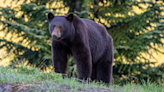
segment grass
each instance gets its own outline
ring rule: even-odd
[[[79,91],[96,92],[119,92],[164,92],[164,87],[155,83],[151,83],[149,80],[147,83],[143,81],[142,85],[140,84],[138,84],[130,83],[122,86],[116,85],[107,86],[102,83],[100,84],[92,82],[93,83],[81,83],[77,81],[78,80],[74,78],[74,79],[67,78],[63,79],[61,74],[53,73],[54,72],[44,73],[42,72],[36,68],[32,68],[26,67],[21,66],[15,69],[14,69],[7,67],[0,66],[0,91],[13,91],[13,90],[17,92],[26,91],[36,91],[36,92],[40,91],[44,91],[48,92],[53,91],[75,92]]]

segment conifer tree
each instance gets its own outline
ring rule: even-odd
[[[154,45],[159,45],[163,46],[164,43],[161,40],[161,38],[164,38],[164,25],[162,21],[164,18],[161,12],[164,11],[164,2],[160,1],[150,0],[151,1],[143,0],[140,1],[136,0],[45,0],[47,1],[41,0],[31,0],[30,3],[26,3],[27,0],[25,0],[24,3],[13,8],[11,7],[5,7],[7,8],[0,7],[0,23],[3,24],[3,28],[0,31],[7,33],[6,34],[10,33],[14,34],[10,38],[18,38],[20,42],[15,42],[11,39],[10,41],[6,39],[0,38],[0,48],[6,48],[7,52],[12,52],[15,56],[14,61],[21,62],[28,61],[28,64],[33,65],[37,67],[44,59],[47,59],[47,65],[51,65],[51,48],[50,50],[51,37],[48,30],[48,24],[46,14],[52,10],[54,14],[62,14],[62,12],[57,12],[57,9],[62,9],[69,8],[68,12],[72,12],[76,13],[79,17],[83,18],[87,18],[95,21],[103,25],[107,28],[109,34],[113,37],[114,47],[114,66],[113,73],[114,77],[122,78],[124,76],[128,77],[131,76],[135,76],[142,79],[148,79],[150,76],[153,81],[163,77],[161,77],[164,71],[163,69],[164,65],[158,66],[156,69],[150,66],[155,63],[141,53],[145,53],[150,56],[153,57],[149,50],[153,50],[164,54],[164,52],[159,50]],[[64,6],[58,7],[54,7],[52,4],[63,1]],[[143,10],[141,13],[138,13],[133,9],[136,8]],[[75,64],[72,62],[70,62],[70,66],[73,66]],[[45,7],[47,3],[50,7]],[[12,0],[18,2],[20,0]],[[157,73],[155,72],[160,71]]]

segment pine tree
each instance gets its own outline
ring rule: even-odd
[[[0,40],[3,44],[2,43],[0,47],[2,48],[6,47],[8,52],[10,52],[12,49],[12,53],[14,53],[15,57],[13,61],[17,61],[17,63],[22,62],[24,62],[28,60],[28,64],[38,66],[42,60],[47,59],[49,64],[51,63],[51,59],[50,40],[51,37],[48,30],[48,24],[46,14],[51,10],[45,7],[47,6],[44,5],[38,5],[34,3],[25,4],[27,3],[25,3],[21,5],[13,8],[9,7],[5,8],[1,7],[0,10],[2,12],[0,16],[1,18],[2,19],[2,17],[6,19],[4,20],[1,20],[2,25],[3,23],[3,29],[0,31],[4,31],[5,30],[6,35],[9,33],[15,34],[10,37],[13,38],[15,37],[13,36],[17,35],[16,37],[17,39],[21,38],[18,43],[13,42],[14,38],[13,40],[9,41],[5,39],[0,39]],[[18,16],[16,15],[21,14]]]
[[[141,1],[136,0],[59,0],[46,0],[48,1],[40,0],[36,0],[29,2],[31,3],[26,3],[27,0],[24,1],[26,2],[13,8],[12,7],[0,8],[0,21],[4,28],[0,31],[5,31],[6,35],[9,33],[15,34],[11,38],[16,36],[18,38],[22,38],[16,43],[13,41],[9,41],[6,39],[0,38],[1,43],[0,44],[0,48],[6,47],[7,52],[12,52],[15,56],[14,61],[21,62],[28,61],[28,64],[33,65],[37,67],[41,62],[42,60],[47,59],[47,65],[51,65],[51,48],[50,50],[51,37],[48,30],[48,24],[46,14],[52,10],[54,14],[58,15],[63,13],[57,11],[57,9],[62,9],[69,8],[69,12],[74,12],[80,17],[88,18],[97,22],[103,25],[107,28],[109,34],[113,37],[114,47],[114,67],[113,72],[114,78],[118,77],[119,78],[123,78],[123,76],[129,77],[130,76],[135,76],[135,77],[147,80],[149,77],[154,81],[161,77],[164,71],[163,69],[164,65],[158,66],[157,68],[151,67],[151,64],[155,64],[149,58],[145,57],[142,53],[146,53],[150,56],[153,56],[149,52],[150,49],[161,53],[164,53],[156,48],[155,49],[155,45],[159,45],[163,46],[164,43],[161,40],[161,38],[164,38],[164,23],[160,20],[164,19],[164,18],[161,14],[164,8],[163,1],[159,1],[159,2],[151,0],[149,1],[145,0]],[[61,2],[62,1],[65,6],[57,7],[57,8],[53,6],[53,3]],[[144,11],[138,14],[134,11],[134,6]],[[71,57],[70,59],[71,61],[69,65],[74,67],[74,63]],[[47,9],[46,4],[50,4]],[[69,68],[71,73],[73,68]],[[13,0],[18,1],[20,0]]]

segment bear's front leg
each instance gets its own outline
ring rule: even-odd
[[[68,61],[67,56],[67,52],[66,47],[61,44],[61,43],[54,41],[53,40],[51,46],[52,58],[52,62],[54,70],[56,73],[61,73],[64,77],[65,73],[66,75],[67,69],[68,63],[67,65]]]
[[[72,53],[76,63],[77,67],[77,68],[79,79],[84,80],[82,79],[87,80],[87,78],[91,78],[92,70],[92,66],[91,53],[89,49],[89,46],[79,45],[78,46],[76,45],[77,46],[72,49]]]

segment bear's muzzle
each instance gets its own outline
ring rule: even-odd
[[[61,35],[61,34],[60,30],[55,28],[52,33],[52,35],[53,39],[57,39],[56,40],[60,39]]]

